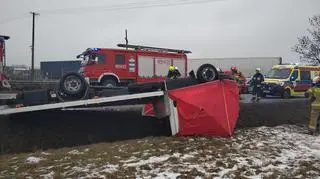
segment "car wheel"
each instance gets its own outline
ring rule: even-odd
[[[219,76],[218,73],[217,69],[212,65],[210,64],[204,64],[200,66],[197,71],[197,77],[198,81],[202,83],[212,81],[217,80]]]
[[[283,92],[282,97],[282,98],[287,99],[291,98],[291,94],[289,89],[287,89]]]
[[[88,86],[85,80],[81,75],[77,73],[71,72],[72,73],[68,73],[63,76],[59,83],[59,87],[62,92],[68,95],[72,95],[76,96],[81,94],[85,91],[87,90]]]

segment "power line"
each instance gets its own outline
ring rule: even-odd
[[[184,5],[201,4],[215,2],[219,0],[185,0],[183,1],[174,2],[168,3],[162,3],[166,1],[155,1],[152,3],[131,3],[119,5],[107,6],[89,7],[71,8],[67,8],[52,10],[40,11],[41,13],[46,15],[55,14],[62,14],[83,13],[89,12],[110,11],[124,10],[135,9],[149,8],[158,7],[177,6]]]
[[[65,14],[83,13],[107,11],[127,10],[134,9],[152,8],[156,7],[160,7],[179,6],[184,5],[201,4],[215,2],[220,0],[179,0],[175,2],[172,2],[172,0],[156,0],[152,1],[148,0],[150,1],[144,1],[128,3],[124,4],[105,6],[86,7],[72,8],[66,8],[50,10],[40,10],[39,12],[44,15]],[[19,16],[13,17],[1,20],[0,19],[0,24],[3,24],[17,20],[24,19],[28,17],[26,15],[22,16],[21,15]]]
[[[88,7],[70,8],[64,8],[60,9],[48,10],[41,11],[41,13],[48,14],[63,13],[63,11],[69,11],[72,13],[70,10],[86,10],[91,8],[104,8],[106,7],[97,6],[95,7]],[[150,0],[146,1],[141,1],[129,3],[123,4],[107,6],[110,8],[123,7],[128,6],[132,5],[131,6],[135,5],[144,4],[157,3],[162,2],[169,1],[171,0],[155,0],[153,1]],[[11,22],[17,20],[24,19],[28,18],[28,14],[26,13],[22,14],[24,15],[20,15],[12,17],[5,18],[1,20],[0,18],[0,24],[3,24]],[[95,9],[91,9],[93,10]]]
[[[54,9],[48,10],[44,10],[40,12],[43,13],[49,14],[60,13],[64,13],[71,12],[72,14],[72,11],[77,11],[81,12],[91,10],[103,10],[106,8],[110,9],[113,8],[133,7],[134,6],[146,4],[159,3],[169,1],[170,3],[170,0],[150,0],[148,1],[141,1],[128,3],[111,5],[105,6],[88,6],[84,7],[68,8]]]

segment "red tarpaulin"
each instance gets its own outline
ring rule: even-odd
[[[232,136],[239,113],[239,94],[236,82],[231,80],[215,81],[169,91],[169,97],[176,102],[178,117],[178,126],[179,130],[177,134],[181,136],[186,135],[200,135],[219,136],[223,137]]]
[[[144,116],[148,116],[155,117],[155,113],[153,109],[153,105],[152,102],[148,102],[150,103],[145,104],[142,110],[142,115]]]

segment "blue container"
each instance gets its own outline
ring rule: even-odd
[[[80,68],[81,64],[81,63],[80,59],[79,61],[48,61],[40,62],[40,67],[42,76],[46,77],[49,79],[60,79],[65,73],[72,72],[78,72]]]

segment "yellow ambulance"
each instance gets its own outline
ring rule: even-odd
[[[287,65],[277,65],[273,66],[271,70],[266,74],[264,84],[263,82],[262,88],[263,92],[263,96],[269,95],[274,96],[280,96],[283,98],[297,97],[301,97],[305,96],[305,92],[312,87],[312,80],[319,74],[320,70],[320,66],[301,65],[293,64]]]

